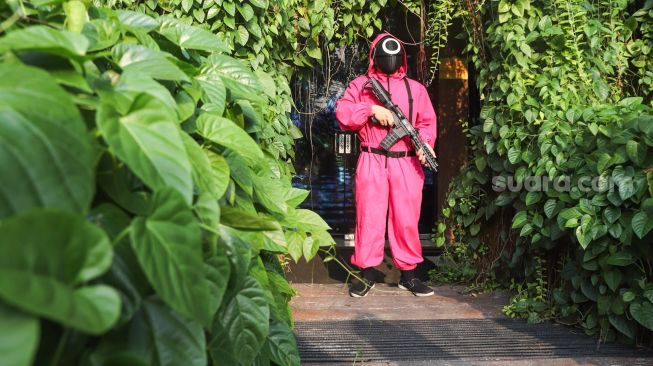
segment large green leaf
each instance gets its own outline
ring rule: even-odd
[[[631,140],[626,143],[626,149],[628,156],[633,162],[639,166],[643,164],[645,158],[647,153],[647,148],[646,144],[638,142],[634,140]]]
[[[244,99],[260,103],[266,102],[263,96],[262,87],[256,76],[241,62],[229,56],[217,54],[213,54],[208,59],[206,65],[201,68],[198,79],[203,80],[211,80],[220,78],[232,95],[232,99]]]
[[[162,366],[187,365],[192,365],[203,366],[207,364],[205,334],[200,324],[186,319],[173,311],[162,303],[157,301],[145,301],[143,308],[147,324],[150,330],[150,335],[153,345],[152,350],[154,354],[152,360],[158,360],[158,364]],[[198,298],[197,301],[203,301]]]
[[[136,255],[151,284],[162,299],[175,310],[196,320],[205,325],[209,325],[213,315],[209,307],[209,295],[202,259],[201,236],[199,225],[190,208],[175,190],[168,188],[156,192],[153,199],[153,211],[146,217],[138,217],[133,220],[131,227],[131,242]]]
[[[19,51],[37,51],[49,53],[69,58],[75,58],[80,59],[84,56],[89,45],[88,39],[81,34],[67,31],[59,30],[45,26],[38,25],[10,32],[0,39],[0,53],[4,53],[8,50]]]
[[[172,366],[184,365],[193,366],[207,366],[205,333],[200,324],[177,313],[156,298],[147,298],[143,303],[140,309],[126,326],[102,338],[97,348],[90,356],[93,365],[125,365]]]
[[[200,50],[214,52],[225,52],[229,50],[228,46],[214,34],[204,29],[184,24],[174,18],[162,17],[159,20],[160,26],[159,33],[175,44],[182,48]]]
[[[18,65],[0,65],[0,149],[0,218],[36,207],[52,207],[71,211],[84,212],[88,210],[94,190],[93,154],[85,126],[77,109],[72,100],[47,73],[35,68]]]
[[[633,216],[631,224],[634,233],[641,239],[645,237],[653,228],[653,217],[649,218],[648,214],[644,211],[640,211]]]
[[[215,313],[218,309],[222,302],[223,297],[227,288],[231,272],[231,268],[229,260],[225,253],[220,252],[216,255],[207,259],[204,265],[211,301],[211,306],[210,306],[212,313]]]
[[[318,214],[310,210],[304,209],[297,209],[289,215],[298,228],[305,231],[312,231],[327,230],[331,228]]]
[[[134,72],[149,76],[155,79],[180,81],[189,81],[188,76],[176,65],[170,60],[171,56],[163,52],[151,49],[141,45],[121,43],[115,46],[112,51],[116,63],[126,72]]]
[[[186,134],[181,134],[191,163],[193,180],[200,190],[208,193],[217,200],[225,193],[229,180],[229,167],[222,157],[207,150],[203,150],[193,138]]]
[[[38,345],[40,329],[38,319],[9,306],[0,301],[0,324],[2,324],[2,332],[0,332],[0,363],[1,366],[28,366],[33,364],[33,359]]]
[[[209,348],[214,361],[218,363],[223,362],[230,364],[227,360],[238,360],[241,365],[250,365],[263,345],[269,333],[269,318],[270,312],[264,292],[259,283],[251,277],[246,277],[242,287],[221,309],[218,313],[213,328],[213,338],[209,344]]]
[[[248,230],[276,230],[279,228],[279,224],[271,218],[261,215],[256,215],[248,213],[236,208],[228,206],[222,206],[221,209],[222,213],[221,218],[222,223],[233,228]]]
[[[106,271],[111,264],[112,250],[108,239],[102,230],[84,220],[82,216],[57,210],[45,209],[36,209],[5,220],[0,228],[0,298],[10,304],[27,312],[42,316],[87,333],[97,334],[105,332],[118,320],[120,309],[120,297],[115,290],[105,285],[79,286]]]
[[[172,187],[182,194],[186,203],[191,203],[192,189],[191,167],[181,135],[183,133],[175,122],[175,118],[167,107],[158,99],[146,94],[140,94],[135,98],[128,112],[121,114],[112,103],[106,101],[101,104],[96,117],[99,128],[105,140],[117,156],[129,166],[134,173],[150,187],[155,190],[167,187]]]
[[[617,266],[625,266],[629,265],[635,261],[636,260],[630,252],[624,251],[620,251],[613,254],[607,259],[606,263]]]
[[[222,146],[228,147],[241,155],[249,161],[252,166],[263,159],[263,154],[259,146],[249,134],[235,123],[229,119],[208,113],[203,113],[197,120],[197,128],[199,133],[204,137]]]
[[[216,115],[222,115],[225,109],[226,103],[227,92],[224,84],[220,78],[215,78],[211,79],[197,80],[202,90],[202,110],[210,112]]]
[[[140,27],[144,28],[148,30],[152,30],[158,26],[157,20],[141,12],[132,11],[126,10],[117,10],[116,12],[120,21],[124,24],[129,26],[136,27]]]
[[[653,330],[653,303],[646,301],[639,303],[633,303],[629,306],[629,310],[631,314],[636,321],[642,325],[650,330]]]
[[[293,366],[300,365],[300,360],[297,348],[295,337],[291,329],[284,323],[277,321],[273,321],[270,326],[270,334],[268,340],[268,345],[270,354],[273,361],[282,366]]]

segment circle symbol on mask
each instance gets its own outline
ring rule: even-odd
[[[374,63],[378,71],[385,74],[390,75],[394,74],[403,64],[404,60],[404,50],[400,42],[392,37],[388,36],[380,40],[380,42],[375,45],[374,54],[373,52]]]
[[[386,38],[382,43],[382,48],[384,52],[388,55],[394,55],[398,54],[401,50],[401,47],[398,41],[392,38]]]

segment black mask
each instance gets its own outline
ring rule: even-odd
[[[404,50],[400,43],[394,38],[387,36],[380,40],[375,46],[373,59],[376,67],[384,73],[390,75],[395,73],[403,63],[404,54]]]

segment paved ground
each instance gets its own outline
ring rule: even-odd
[[[501,313],[501,308],[509,301],[509,294],[500,291],[486,294],[461,294],[462,286],[435,286],[436,295],[428,297],[417,297],[392,285],[378,284],[366,298],[350,298],[344,284],[293,284],[298,293],[291,303],[296,324],[296,333],[303,365],[482,365],[486,366],[559,365],[653,365],[653,354],[614,344],[601,344],[597,351],[597,341],[578,330],[551,323],[531,325],[520,319],[510,319]]]

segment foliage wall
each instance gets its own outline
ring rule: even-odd
[[[58,364],[127,365],[299,364],[288,302],[293,293],[284,276],[278,256],[311,259],[320,247],[333,245],[327,224],[313,212],[297,208],[309,192],[291,188],[293,140],[302,136],[287,116],[292,107],[287,80],[321,59],[321,52],[381,26],[373,15],[386,1],[305,2],[301,1],[183,1],[109,2],[105,1],[17,0],[0,4],[0,217],[0,350],[0,365]],[[325,40],[336,40],[328,47]]]
[[[653,326],[653,136],[651,28],[653,13],[653,1],[516,0],[486,1],[461,2],[457,12],[465,21],[469,41],[468,52],[478,72],[477,85],[482,95],[480,120],[468,130],[470,139],[470,162],[452,184],[444,214],[446,222],[439,225],[438,243],[450,248],[463,267],[457,277],[490,279],[512,284],[520,293],[506,309],[507,314],[529,317],[530,322],[550,317],[565,323],[581,325],[588,334],[600,335],[604,339],[620,338],[632,343],[650,336]],[[510,178],[516,184],[523,184],[535,177],[546,177],[550,182],[569,177],[568,188],[546,190],[541,187],[502,190]],[[462,260],[475,265],[463,266]]]

